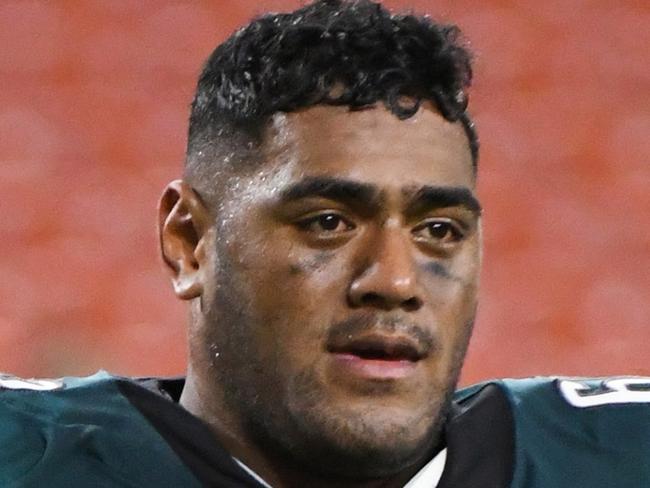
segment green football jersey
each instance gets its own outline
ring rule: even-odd
[[[171,399],[170,394],[179,394],[184,380],[134,380],[112,376],[103,371],[87,378],[63,378],[59,380],[24,380],[6,376],[0,377],[0,488],[139,487],[170,487],[197,488],[203,486],[244,487],[260,487],[258,483],[240,468],[211,435],[206,425],[186,411]]]
[[[633,377],[584,379],[538,377],[540,378],[494,380],[459,391],[455,394],[454,409],[445,429],[448,449],[447,464],[438,488],[470,487],[497,488],[650,488],[650,378]]]
[[[600,379],[538,378],[523,380],[504,380],[498,383],[507,396],[513,416],[514,432],[514,450],[512,488],[635,488],[650,487],[650,377]]]
[[[0,375],[0,487],[225,487],[261,487],[260,482],[236,462],[212,434],[207,425],[177,404],[184,379],[127,379],[101,372],[88,378],[65,378],[58,380],[25,380]],[[458,391],[446,420],[444,434],[447,451],[445,467],[437,488],[648,488],[650,482],[650,379],[634,377],[602,379],[542,378],[491,381]]]

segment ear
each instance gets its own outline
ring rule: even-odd
[[[181,299],[188,300],[199,296],[203,293],[204,279],[203,274],[207,265],[205,250],[205,237],[210,225],[209,213],[197,193],[185,182],[181,180],[174,180],[167,186],[161,198],[159,205],[158,228],[160,247],[163,260],[170,273],[175,294]]]

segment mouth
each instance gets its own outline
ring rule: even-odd
[[[427,356],[428,351],[410,337],[378,334],[371,334],[357,337],[348,336],[343,339],[327,345],[327,350],[332,356],[335,363],[342,369],[345,374],[370,379],[382,379],[386,380],[403,378],[408,376],[414,372],[419,362]]]
[[[331,353],[352,355],[367,360],[402,361],[416,362],[426,357],[426,352],[419,348],[417,344],[409,338],[396,336],[374,335],[354,338],[348,338],[348,340],[328,345],[327,350]]]

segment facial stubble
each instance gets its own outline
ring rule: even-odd
[[[375,479],[395,475],[431,457],[442,441],[443,429],[471,334],[473,318],[464,325],[462,335],[457,341],[445,384],[436,388],[424,399],[419,417],[388,425],[388,416],[381,413],[381,406],[366,408],[362,413],[356,408],[332,404],[313,364],[309,364],[300,371],[288,373],[280,348],[274,349],[270,357],[262,358],[256,346],[256,328],[265,326],[265,321],[253,314],[253,290],[241,279],[225,249],[217,251],[219,284],[205,310],[205,338],[203,342],[213,360],[210,369],[213,387],[221,392],[225,407],[239,421],[244,443],[253,443],[289,469],[305,470],[329,479]],[[413,425],[424,425],[419,434],[413,432]]]

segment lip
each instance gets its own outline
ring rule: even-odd
[[[419,361],[428,356],[428,347],[410,336],[374,332],[357,335],[340,336],[327,345],[327,352],[331,354],[334,364],[345,376],[354,376],[367,379],[388,380],[394,380],[408,377],[416,371]]]
[[[428,354],[430,348],[410,336],[394,334],[375,333],[354,334],[338,337],[327,344],[327,351],[331,353],[346,354],[350,354],[367,359],[378,359],[390,361],[406,360],[416,362],[425,358]]]
[[[344,375],[358,377],[371,380],[395,380],[405,378],[413,374],[417,367],[417,362],[412,361],[405,359],[390,360],[382,359],[365,359],[357,355],[346,353],[332,353],[332,358],[335,366],[341,370]]]

